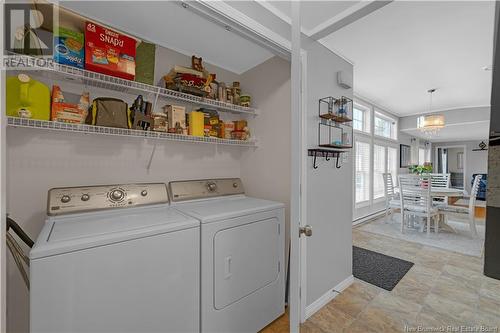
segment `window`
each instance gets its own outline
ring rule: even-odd
[[[418,150],[418,163],[419,165],[423,165],[425,163],[431,162],[430,151],[430,149],[425,149],[427,148],[420,147]]]
[[[423,165],[425,162],[426,161],[425,157],[426,153],[425,155],[425,149],[423,148],[419,148],[418,151],[418,163],[419,165]]]
[[[356,141],[355,144],[355,202],[358,203],[368,201],[370,198],[370,144],[366,142]]]
[[[353,111],[353,129],[356,130],[368,133],[370,132],[369,120],[370,118],[370,108],[362,106],[363,105],[358,104],[354,104]]]
[[[397,128],[395,120],[378,112],[375,112],[374,121],[374,134],[386,138],[393,139],[397,139],[397,133],[396,135]]]
[[[373,178],[374,176],[373,184],[374,182],[373,191],[373,198],[376,199],[384,197],[384,188],[383,173],[385,173],[386,167],[386,155],[385,157],[386,147],[374,144],[373,170]]]

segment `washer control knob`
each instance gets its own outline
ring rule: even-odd
[[[147,190],[142,190],[141,192],[141,196],[144,196],[142,197],[147,196],[148,193]]]
[[[71,199],[69,195],[63,195],[61,198],[61,202],[63,203],[67,203],[70,202]]]
[[[119,201],[123,199],[125,195],[123,191],[119,189],[115,189],[111,191],[110,195],[110,199],[114,201]]]
[[[84,194],[81,196],[81,200],[84,201],[88,201],[90,198],[89,194]]]
[[[208,184],[207,182],[207,188],[209,192],[213,192],[217,190],[217,184],[213,182],[209,182]]]
[[[238,183],[234,182],[233,184],[233,188],[237,188],[238,187]]]

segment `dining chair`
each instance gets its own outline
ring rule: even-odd
[[[430,173],[429,176],[431,177],[431,181],[432,187],[437,188],[449,188],[451,185],[451,174],[449,173]],[[448,204],[448,197],[433,197],[432,201],[434,205],[444,205]]]
[[[403,234],[407,217],[411,216],[420,217],[425,219],[427,234],[430,234],[431,224],[432,219],[434,218],[434,225],[435,232],[438,233],[438,219],[435,218],[438,214],[437,208],[432,205],[431,188],[431,181],[430,176],[426,175],[399,175],[400,194],[401,216],[401,231]],[[422,233],[424,230],[424,223],[421,223],[420,230]]]
[[[396,193],[392,175],[391,173],[383,173],[382,175],[384,183],[385,205],[385,216],[387,220],[388,215],[391,214],[391,219],[393,219],[395,210],[400,208],[401,206],[399,198],[399,193]]]
[[[464,221],[469,223],[470,233],[473,238],[477,237],[477,231],[475,223],[475,211],[476,197],[478,193],[482,175],[476,175],[472,186],[470,195],[469,199],[469,203],[468,207],[449,205],[439,206],[438,209],[440,213],[444,215],[446,224],[450,216],[454,220]]]

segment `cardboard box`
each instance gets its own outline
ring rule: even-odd
[[[70,123],[85,123],[86,118],[88,113],[89,104],[90,104],[88,92],[83,93],[79,98],[79,103],[70,103],[66,101],[62,92],[59,86],[54,85],[52,91],[52,98],[51,111],[51,120],[54,121]]]
[[[186,128],[186,112],[185,107],[181,106],[171,105],[165,105],[163,108],[165,113],[167,114],[168,122],[170,128],[175,128],[178,123],[182,129],[185,130]]]
[[[136,51],[136,70],[135,81],[145,83],[150,85],[154,85],[154,76],[155,56],[156,44],[148,43],[143,41],[137,46]]]
[[[83,33],[74,31],[60,27],[55,33],[54,38],[54,50],[53,59],[58,63],[62,64],[76,67],[84,69],[85,54],[84,41],[84,37]]]
[[[135,72],[136,40],[132,38],[109,29],[103,27],[92,22],[87,21],[85,25],[85,68],[97,72],[109,75],[120,77],[125,79],[134,80]]]

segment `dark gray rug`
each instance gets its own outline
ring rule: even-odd
[[[353,275],[357,278],[386,290],[391,291],[411,268],[414,264],[414,263],[369,250],[353,246]]]

